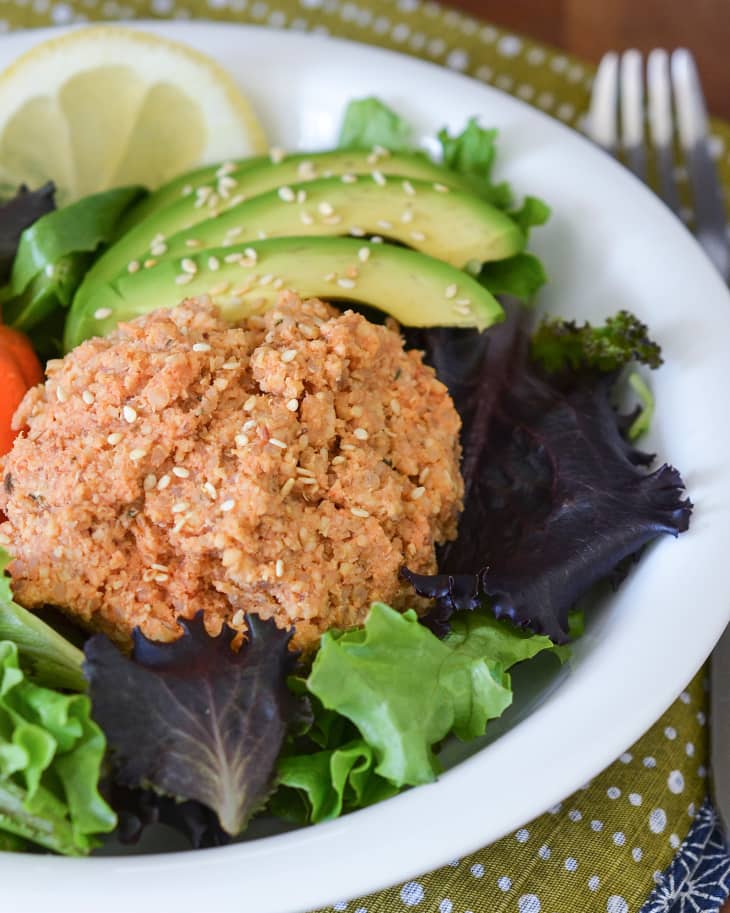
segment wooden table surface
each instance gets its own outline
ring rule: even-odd
[[[496,25],[514,29],[526,35],[556,46],[595,62],[608,50],[635,48],[646,51],[656,47],[674,48],[680,46],[688,47],[697,59],[709,108],[712,113],[730,120],[730,0],[596,0],[441,0],[447,4],[488,20]]]

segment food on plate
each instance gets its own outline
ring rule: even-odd
[[[12,545],[14,597],[28,608],[55,604],[87,627],[103,631],[126,645],[135,627],[152,640],[171,640],[181,633],[177,622],[203,609],[208,629],[216,634],[224,622],[240,627],[244,611],[295,629],[294,646],[314,648],[322,631],[361,624],[376,598],[405,609],[415,603],[411,589],[398,575],[404,559],[420,573],[435,573],[435,546],[455,536],[462,486],[459,468],[459,419],[447,392],[416,351],[405,352],[400,334],[357,315],[285,292],[272,310],[231,327],[207,304],[191,300],[170,311],[157,311],[122,326],[108,337],[91,339],[48,367],[48,382],[30,393],[15,416],[30,429],[3,464],[0,507],[9,518],[0,531]]]
[[[30,342],[22,333],[7,326],[0,325],[0,456],[8,452],[19,430],[19,425],[13,421],[14,413],[28,390],[43,380],[43,370]]]

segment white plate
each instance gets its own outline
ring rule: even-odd
[[[79,860],[9,854],[0,861],[3,908],[78,913],[161,909],[279,913],[307,910],[395,883],[493,841],[561,800],[614,760],[657,719],[701,665],[729,619],[730,591],[727,556],[730,541],[730,397],[727,393],[730,334],[730,295],[691,236],[638,181],[572,131],[508,96],[448,71],[388,52],[319,37],[229,25],[158,23],[145,27],[189,43],[215,56],[251,95],[273,142],[291,149],[332,145],[344,105],[352,97],[377,94],[405,115],[425,140],[444,124],[459,129],[471,114],[500,129],[500,173],[522,193],[538,193],[555,207],[549,226],[536,232],[534,246],[546,263],[553,282],[541,299],[547,308],[564,316],[601,317],[625,306],[647,321],[663,347],[666,363],[652,378],[659,408],[648,446],[681,468],[696,508],[691,531],[676,541],[668,537],[651,549],[609,603],[597,609],[567,668],[547,679],[521,676],[516,708],[493,728],[490,744],[452,748],[455,765],[436,782],[328,824],[196,853]],[[49,32],[13,34],[0,42],[1,66]]]

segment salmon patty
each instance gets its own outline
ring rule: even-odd
[[[418,605],[411,589],[398,578],[402,564],[424,575],[436,571],[435,544],[454,538],[463,495],[458,437],[461,422],[448,393],[417,351],[405,351],[399,334],[350,311],[343,314],[323,302],[283,293],[275,309],[231,326],[205,301],[189,299],[175,309],[153,312],[119,327],[111,336],[88,340],[63,359],[48,363],[46,384],[28,392],[14,420],[27,428],[1,463],[0,508],[8,518],[0,527],[0,541],[14,558],[9,567],[17,600],[27,608],[55,604],[88,629],[102,631],[126,646],[135,627],[154,640],[169,641],[182,633],[176,621],[204,610],[208,630],[215,634],[224,622],[244,631],[244,611],[275,620],[280,627],[295,626],[294,644],[304,650],[315,646],[324,630],[362,624],[372,601],[381,600],[401,609]]]

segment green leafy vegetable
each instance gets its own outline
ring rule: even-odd
[[[573,321],[565,321],[558,318],[545,318],[532,337],[530,352],[531,358],[542,365],[550,374],[568,370],[575,372],[582,368],[590,368],[605,372],[615,371],[633,361],[645,364],[652,368],[658,368],[662,362],[660,347],[649,337],[647,326],[627,310],[623,310],[608,318],[603,326],[594,327],[587,322],[580,327]]]
[[[273,789],[276,764],[287,730],[300,724],[305,708],[288,690],[286,681],[297,656],[287,649],[291,634],[256,616],[246,617],[248,637],[237,653],[230,648],[235,632],[225,626],[218,637],[210,637],[206,632],[201,611],[193,621],[180,621],[185,634],[173,643],[160,644],[149,641],[136,630],[132,659],[122,654],[104,635],[95,635],[85,645],[86,669],[96,720],[102,725],[110,745],[114,777],[121,786],[151,788],[175,798],[196,800],[214,811],[227,834],[239,834],[253,813],[264,804]]]
[[[522,204],[518,209],[509,212],[510,217],[516,222],[523,232],[527,239],[531,228],[540,226],[546,223],[549,218],[551,210],[549,206],[543,201],[538,198],[531,196],[526,196]]]
[[[530,302],[536,293],[547,281],[547,276],[540,260],[531,253],[521,252],[513,256],[503,260],[488,262],[482,265],[478,278],[481,283],[494,295],[510,295],[524,302]]]
[[[37,686],[26,679],[19,666],[17,646],[9,641],[0,641],[0,830],[66,855],[84,855],[98,844],[95,835],[110,832],[116,824],[116,817],[98,793],[98,784],[105,743],[101,730],[90,718],[91,701],[84,695],[66,695]]]
[[[84,691],[87,685],[82,672],[83,653],[39,618],[13,601],[11,582],[5,571],[11,559],[7,552],[0,548],[0,640],[9,640],[16,644],[21,664],[25,672],[39,684],[54,688],[61,688],[76,691]]]
[[[405,121],[377,98],[370,97],[351,101],[347,106],[341,127],[338,143],[339,148],[347,149],[351,148],[370,149],[376,146],[380,146],[391,151],[404,151],[412,148],[411,135],[411,128]]]
[[[655,401],[652,391],[638,371],[632,371],[628,378],[628,383],[639,399],[641,405],[628,430],[629,440],[636,440],[648,432],[655,409]]]

